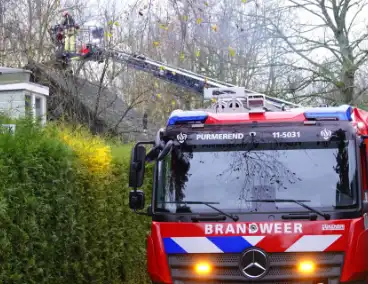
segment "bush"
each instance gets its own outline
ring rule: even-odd
[[[52,125],[43,130],[29,121],[18,121],[15,135],[7,134],[0,134],[0,177],[2,181],[0,185],[0,283],[7,283],[148,283],[145,267],[145,236],[149,229],[149,222],[147,218],[135,215],[128,209],[128,166],[130,155],[130,146],[112,147],[112,152],[103,140],[93,136],[81,128],[72,131],[69,127]],[[145,182],[145,188],[150,189],[151,183],[150,178]],[[119,153],[119,157],[113,157],[115,153]],[[152,169],[148,168],[148,178]]]
[[[76,129],[72,130],[71,128],[64,126],[59,126],[59,135],[64,142],[71,147],[78,157],[81,164],[87,169],[89,173],[92,178],[104,178],[108,177],[111,173],[112,159],[110,147],[104,143],[104,141],[99,137],[93,136],[85,129],[80,127]]]
[[[116,170],[115,175],[120,176],[119,180],[123,181],[123,195],[121,196],[123,201],[122,210],[113,210],[122,214],[120,220],[123,220],[120,226],[121,239],[123,240],[124,245],[123,249],[126,272],[126,283],[132,284],[151,283],[146,272],[146,237],[150,230],[150,221],[149,217],[141,216],[134,214],[128,207],[128,198],[130,189],[128,187],[128,170],[130,159],[130,152],[133,145],[126,145],[112,147],[112,152],[115,158],[114,161],[116,163],[115,170]],[[146,200],[151,200],[151,194],[153,170],[153,165],[147,165],[146,168],[145,181],[142,188],[146,194]]]

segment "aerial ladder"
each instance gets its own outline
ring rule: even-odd
[[[180,68],[140,55],[116,49],[112,49],[104,47],[104,33],[100,27],[79,27],[79,33],[81,40],[81,49],[73,48],[77,51],[72,54],[61,53],[61,58],[64,62],[69,61],[64,66],[69,64],[72,59],[91,61],[102,62],[109,58],[113,61],[128,65],[127,67],[146,72],[160,79],[177,85],[201,95],[204,100],[211,100],[211,107],[215,109],[219,112],[224,111],[238,111],[243,112],[252,109],[257,106],[265,111],[283,111],[301,107],[301,106],[284,100],[264,95],[229,83],[223,82]],[[50,29],[50,34],[52,38],[58,38],[55,32],[60,29],[60,24]],[[60,55],[60,46],[57,53]]]
[[[284,110],[292,108],[300,107],[299,105],[280,99],[268,96],[231,84],[213,79],[184,69],[171,66],[165,63],[148,58],[146,56],[133,54],[119,50],[103,49],[100,53],[103,57],[108,57],[117,62],[125,64],[129,67],[149,73],[162,80],[170,82],[199,94],[206,100],[210,100],[215,99],[214,107],[217,107],[219,111],[230,108],[235,110],[249,109],[249,103],[261,102],[261,97],[266,101],[265,108],[270,111],[275,110]]]

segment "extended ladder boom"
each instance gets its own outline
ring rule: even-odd
[[[160,79],[170,82],[188,89],[200,94],[203,95],[207,88],[231,88],[236,87],[235,85],[209,78],[184,69],[171,66],[165,63],[150,59],[142,55],[135,55],[119,50],[106,49],[103,54],[107,57],[111,57],[114,61],[122,63],[127,63],[128,67],[147,72]],[[283,108],[285,106],[290,108],[299,107],[299,105],[291,103],[281,99],[265,96],[267,104],[279,109]],[[250,90],[244,89],[245,93],[244,95],[261,95],[258,93]]]
[[[223,94],[222,99],[228,100],[230,99],[235,100],[234,95],[240,92],[232,90],[238,88],[237,86],[224,82],[219,81],[184,69],[171,66],[165,63],[148,58],[146,56],[133,54],[121,50],[104,48],[104,42],[103,29],[97,25],[93,27],[89,26],[84,29],[80,29],[79,33],[82,40],[82,48],[78,51],[68,52],[60,39],[64,33],[60,34],[59,29],[51,28],[50,33],[54,42],[62,52],[59,55],[63,63],[67,64],[71,59],[79,58],[83,60],[88,60],[102,62],[107,58],[112,58],[115,62],[126,63],[128,67],[144,71],[151,74],[156,77],[175,84],[193,91],[203,96],[205,92],[211,91],[211,97],[219,97],[219,94]],[[300,107],[301,106],[279,99],[263,95],[253,91],[242,88],[241,96],[238,100],[247,100],[248,96],[252,95],[265,97],[266,102],[266,109],[270,110]],[[85,43],[83,35],[88,37],[88,41]],[[66,27],[61,28],[66,30]],[[82,33],[82,30],[87,33]]]

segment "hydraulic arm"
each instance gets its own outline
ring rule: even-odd
[[[161,79],[175,84],[193,91],[203,96],[205,88],[232,88],[237,86],[228,83],[219,81],[184,69],[171,66],[165,63],[150,59],[142,55],[137,55],[118,50],[112,50],[106,49],[101,53],[106,57],[111,57],[114,61],[122,63],[127,63],[128,67],[147,72],[152,74],[152,75]],[[291,108],[300,107],[299,105],[280,99],[266,96],[267,105],[271,105],[279,110],[284,106]],[[260,93],[245,89],[245,95],[256,95]]]
[[[67,67],[71,59],[76,59],[101,62],[110,57],[113,61],[125,64],[129,67],[149,73],[158,78],[172,83],[192,91],[206,98],[205,93],[211,93],[212,98],[221,95],[229,95],[234,97],[235,93],[234,89],[240,89],[237,86],[210,78],[184,69],[172,66],[162,62],[151,59],[143,55],[134,54],[120,50],[106,48],[104,45],[103,34],[103,28],[93,27],[85,27],[79,28],[79,34],[81,38],[82,47],[79,51],[77,47],[74,53],[64,48],[65,33],[64,26],[58,24],[49,30],[52,40],[58,48],[58,57],[64,62]],[[242,92],[241,97],[258,96],[265,96],[266,102],[267,110],[273,111],[288,108],[300,107],[299,105],[276,98],[263,95],[251,90],[241,88]],[[235,95],[239,96],[239,92]]]

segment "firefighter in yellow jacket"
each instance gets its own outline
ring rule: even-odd
[[[77,29],[78,31],[79,27],[75,22],[74,18],[67,12],[69,11],[64,11],[63,14],[63,18],[62,25],[64,28],[64,33],[65,37],[64,50],[67,53],[75,53],[76,51],[76,42],[75,44]]]

